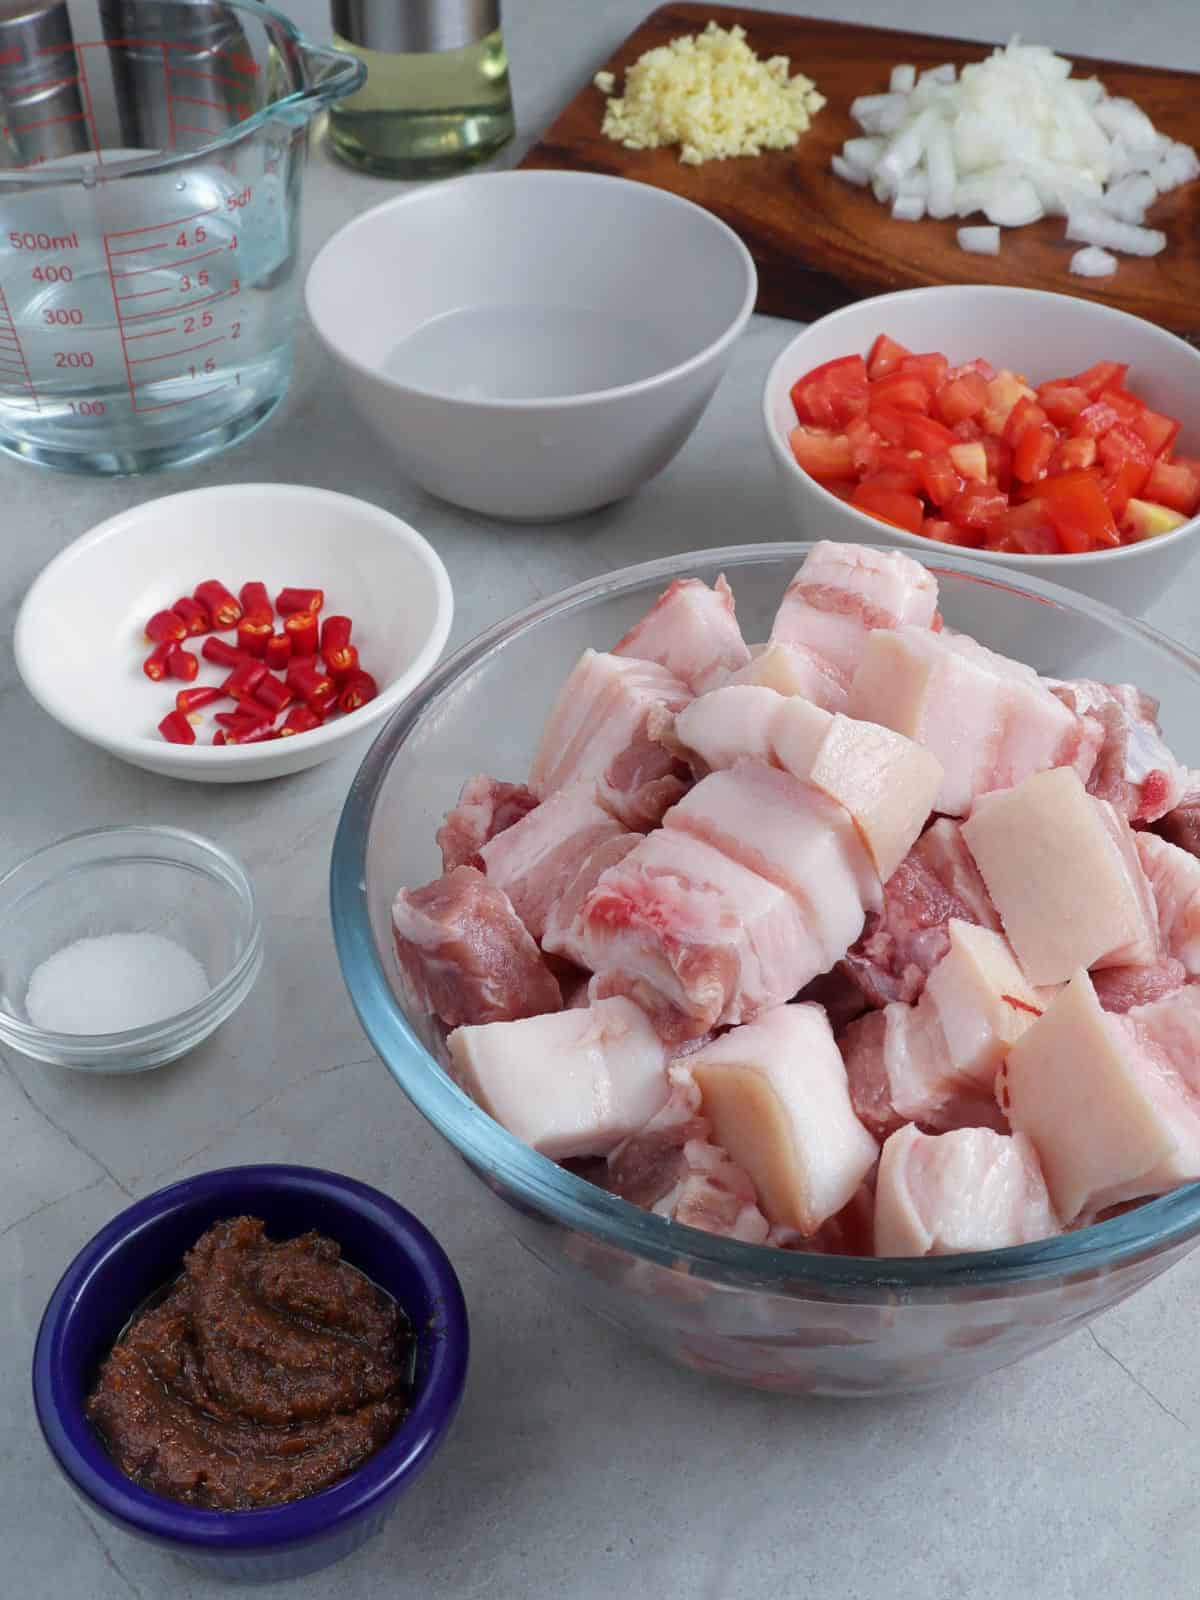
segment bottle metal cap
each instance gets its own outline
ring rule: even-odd
[[[500,26],[500,0],[332,0],[333,29],[341,38],[364,49],[393,54],[437,53],[468,47],[488,36]]]

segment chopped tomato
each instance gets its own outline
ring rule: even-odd
[[[875,340],[867,357],[867,370],[869,378],[873,381],[882,378],[899,369],[902,362],[911,355],[909,351],[885,334],[880,333]]]
[[[1003,429],[1002,438],[1011,445],[1015,446],[1025,431],[1030,428],[1036,428],[1047,422],[1047,413],[1034,399],[1023,395],[1012,408]]]
[[[1200,461],[1192,461],[1185,458],[1178,458],[1170,462],[1159,460],[1154,463],[1145,483],[1145,497],[1190,517],[1200,508]]]
[[[979,441],[985,435],[982,425],[976,418],[967,418],[955,424],[952,430],[960,441],[967,442]]]
[[[1130,499],[1142,492],[1147,478],[1147,468],[1141,463],[1131,458],[1127,458],[1101,478],[1101,487],[1115,519],[1120,522]]]
[[[1065,381],[1071,385],[1081,388],[1088,394],[1091,399],[1095,399],[1104,388],[1122,384],[1128,371],[1128,365],[1109,361],[1102,361]]]
[[[1109,404],[1123,422],[1132,423],[1144,408],[1143,404],[1119,385],[1106,386],[1097,398],[1099,402]]]
[[[921,486],[927,498],[936,507],[944,507],[963,488],[963,480],[948,453],[924,456],[916,463]]]
[[[1020,505],[1012,507],[1006,512],[1001,524],[1005,536],[1011,540],[1015,549],[1028,554],[1050,554],[1059,552],[1058,536],[1041,500],[1033,499]]]
[[[1153,456],[1146,442],[1128,426],[1118,422],[1097,441],[1098,456],[1103,470],[1109,474],[1120,473],[1127,465],[1131,470],[1125,475],[1130,485],[1129,493],[1136,495],[1141,493],[1153,463]]]
[[[1097,444],[1095,439],[1086,435],[1075,437],[1060,437],[1050,463],[1049,472],[1054,473],[1092,467],[1097,459]]]
[[[920,531],[924,536],[943,543],[952,544],[960,543],[961,531],[949,522],[941,519],[927,517],[923,522]]]
[[[990,382],[996,375],[996,370],[989,362],[982,358],[977,358],[947,370],[947,381],[952,381],[969,373],[973,373],[982,377],[985,382]]]
[[[1098,438],[1121,420],[1117,410],[1102,399],[1088,404],[1071,425],[1071,433],[1077,436],[1083,435]]]
[[[903,445],[907,427],[907,415],[893,406],[877,403],[873,399],[867,420],[880,437],[895,446]]]
[[[799,422],[832,429],[843,428],[853,417],[864,415],[868,408],[868,385],[866,365],[861,356],[855,355],[824,363],[801,378],[792,387],[790,396]]]
[[[1013,477],[1026,484],[1036,483],[1047,475],[1058,441],[1057,431],[1047,421],[1036,426],[1026,428],[1018,439],[1013,451],[1012,467]]]
[[[870,406],[872,410],[881,405],[889,406],[906,411],[928,412],[931,400],[931,391],[922,377],[910,372],[898,371],[881,379],[873,381],[870,386]]]
[[[1003,490],[1007,490],[1010,486],[1012,473],[1012,448],[1002,438],[986,435],[981,441],[986,455],[989,480]]]
[[[882,442],[879,435],[871,425],[868,419],[860,417],[852,420],[846,427],[845,436],[849,445],[852,465],[855,477],[862,477],[871,471],[877,462],[878,451]]]
[[[849,441],[845,435],[799,424],[789,433],[789,443],[796,461],[811,476],[819,481],[854,478],[855,474]]]
[[[944,452],[958,442],[952,430],[933,418],[917,413],[912,413],[905,416],[904,446],[928,455]]]
[[[1179,420],[1143,407],[1131,424],[1134,431],[1140,435],[1155,456],[1161,456],[1170,450],[1181,428]]]
[[[923,508],[917,495],[881,485],[868,480],[859,484],[853,495],[852,503],[868,514],[913,533],[920,533],[923,520]]]
[[[886,445],[877,450],[875,464],[872,471],[865,476],[874,479],[886,473],[888,483],[894,487],[901,487],[910,492],[915,492],[919,489],[921,481],[919,469],[921,457]]]
[[[1036,392],[1038,400],[1050,421],[1060,427],[1068,425],[1089,404],[1089,395],[1083,388],[1062,380],[1053,380],[1039,386]]]
[[[968,482],[945,508],[947,517],[959,527],[980,532],[984,532],[999,521],[1007,511],[1009,505],[1007,497],[1002,491],[991,485]]]
[[[935,390],[934,409],[943,422],[951,426],[976,417],[982,413],[987,401],[987,379],[977,371],[962,371],[956,376],[950,376]]]
[[[932,395],[944,381],[949,365],[947,358],[939,352],[908,355],[901,362],[899,370],[903,373],[914,375],[920,378]]]
[[[1077,471],[1043,480],[1038,489],[1038,496],[1057,532],[1063,549],[1069,553],[1081,553],[1090,549],[1117,546],[1121,541],[1111,510],[1095,477],[1088,471]]]

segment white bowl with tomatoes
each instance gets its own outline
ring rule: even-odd
[[[784,347],[767,376],[763,402],[764,427],[782,488],[803,537],[881,542],[935,555],[939,546],[956,546],[1003,567],[1058,582],[1135,614],[1173,583],[1196,552],[1200,513],[1200,352],[1155,325],[1093,301],[1034,290],[996,286],[946,286],[900,292],[855,303],[812,324]]]

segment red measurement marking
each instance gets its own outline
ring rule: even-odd
[[[73,84],[78,80],[73,76],[66,76],[23,88],[21,92],[25,95],[31,95],[43,93],[64,85]],[[4,55],[0,52],[0,65],[5,64]]]
[[[169,263],[153,264],[148,267],[117,272],[113,275],[118,279],[123,280],[133,276],[143,275],[148,272],[158,272],[166,270],[174,270],[223,253],[225,247],[218,247],[205,252],[184,258],[176,258]],[[160,248],[158,246],[149,246],[144,249]]]
[[[177,332],[177,324],[166,328],[128,335],[127,338],[131,341],[135,339],[142,339],[154,337],[159,337]]]
[[[136,299],[150,297],[177,292],[168,286],[157,289],[146,291],[140,291],[120,296],[122,303]]]
[[[170,248],[166,241],[119,250],[111,251],[110,254],[115,257],[129,255],[137,255],[164,248]]]
[[[184,224],[216,214],[221,207],[215,206],[199,212],[183,217],[128,230],[116,231],[106,234],[105,239],[132,237],[142,233],[178,228]]]
[[[215,139],[221,137],[223,130],[215,130],[205,127],[201,127],[176,121],[174,125],[177,131],[197,134],[209,139]]]
[[[13,125],[11,131],[16,134],[32,131],[39,128],[80,120],[84,120],[84,113],[80,112],[56,117],[41,119],[27,124]]]
[[[168,120],[170,149],[175,150],[177,143],[177,139],[171,93],[169,55],[164,41],[163,48],[163,71],[166,105]]]
[[[191,346],[145,358],[137,358],[133,360],[132,365],[148,364],[174,358],[211,347],[225,341],[227,335],[221,335],[208,340]]]
[[[90,84],[87,73],[84,54],[81,49],[75,51],[77,70],[90,141],[98,166],[103,164],[103,151],[98,129]],[[73,47],[68,43],[67,48]]]
[[[19,361],[19,368],[24,378],[23,387],[27,389],[36,409],[40,410],[40,404],[15,327],[4,291],[0,287],[0,328],[11,335],[16,355]]]
[[[19,45],[14,45],[0,51],[0,66],[20,65],[22,60],[21,49]]]
[[[241,91],[246,85],[236,79],[223,74],[203,71],[195,68],[169,65],[167,69],[172,76],[181,76],[194,78],[199,80],[223,84]]]
[[[147,407],[135,407],[139,414],[146,414],[176,407],[180,405],[191,404],[237,386],[235,381],[221,384],[199,394],[188,396],[175,401],[161,403]]]
[[[206,99],[172,94],[171,98],[174,103],[206,107],[223,112],[227,110],[227,106],[222,102]]]

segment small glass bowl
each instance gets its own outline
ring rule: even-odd
[[[71,835],[34,853],[0,879],[0,1041],[34,1059],[72,1069],[114,1074],[145,1071],[176,1059],[204,1040],[237,1009],[252,987],[263,963],[262,933],[251,882],[238,862],[212,842],[179,828],[137,825],[112,827]],[[30,1021],[25,1003],[30,977],[44,960],[73,941],[120,932],[150,932],[168,937],[191,953],[203,967],[211,985],[204,998],[184,1011],[139,1028],[91,1035],[47,1031]]]

